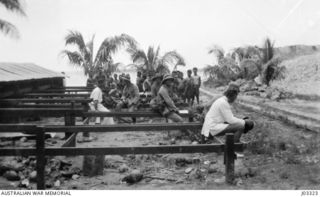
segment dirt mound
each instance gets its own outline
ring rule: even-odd
[[[297,94],[316,95],[320,95],[319,86],[320,88],[320,53],[316,53],[316,54],[301,56],[290,60],[286,60],[281,63],[280,66],[285,66],[286,68],[285,78],[281,80],[272,82],[271,86],[283,89],[290,92]]]

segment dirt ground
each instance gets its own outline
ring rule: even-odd
[[[90,177],[81,176],[75,180],[70,179],[62,182],[60,186],[52,189],[68,189],[109,190],[113,189],[122,190],[157,190],[161,189],[180,190],[200,189],[207,190],[217,190],[230,189],[234,190],[245,189],[320,189],[320,167],[319,163],[320,159],[320,138],[318,133],[288,125],[255,112],[237,108],[235,111],[236,116],[241,117],[248,116],[255,120],[255,128],[248,134],[243,137],[243,141],[250,142],[244,153],[244,157],[236,160],[236,177],[234,185],[228,185],[224,183],[224,174],[223,155],[214,153],[210,154],[182,154],[146,155],[106,156],[106,165],[104,169],[104,176]],[[91,133],[98,138],[92,142],[82,143],[78,143],[76,147],[129,146],[134,146],[141,145],[145,146],[152,145],[170,144],[167,132],[118,132],[120,133],[97,134]],[[145,178],[138,183],[130,185],[126,183],[120,182],[122,178],[134,169],[138,169],[146,176],[157,177],[161,179],[173,179],[169,181],[150,178]],[[0,189],[18,189],[15,182],[10,182],[0,177]],[[72,166],[81,168],[83,156],[77,156],[75,157],[59,157],[72,161]],[[176,141],[176,144],[191,144],[192,142],[186,136],[181,139]],[[128,172],[120,173],[118,168],[125,165],[129,168]],[[204,102],[209,99],[206,95],[200,98]],[[154,121],[159,122],[164,120],[159,119]],[[190,162],[178,162],[180,161],[192,161]],[[57,140],[59,145],[62,141]],[[34,183],[31,187],[35,188]],[[186,171],[191,170],[189,174]]]

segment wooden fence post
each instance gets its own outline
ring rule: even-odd
[[[37,132],[36,145],[36,158],[37,164],[36,162],[37,174],[37,188],[38,190],[42,190],[45,189],[45,177],[44,173],[45,167],[45,135],[43,131],[44,130],[41,130]]]
[[[234,168],[235,162],[234,141],[234,134],[232,133],[228,133],[226,134],[225,151],[224,157],[225,165],[226,183],[232,184],[234,180]]]
[[[71,112],[67,112],[65,116],[65,126],[75,126],[76,120],[75,114],[73,110],[74,110],[75,106],[75,101],[71,101]],[[66,132],[65,135],[65,139],[66,137],[67,141],[63,146],[64,147],[75,147],[76,145],[76,133],[70,133]]]

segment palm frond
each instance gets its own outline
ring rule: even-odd
[[[9,35],[14,38],[19,38],[20,36],[19,32],[15,26],[9,22],[8,22],[4,20],[0,19],[0,31],[2,31],[5,35]]]
[[[223,48],[217,45],[213,45],[212,48],[211,46],[208,52],[209,54],[213,54],[217,57],[218,61],[222,59],[224,56],[225,52]]]
[[[130,55],[133,62],[134,63],[146,64],[148,61],[148,60],[147,56],[143,50],[135,48],[131,48],[131,47],[127,49],[127,51]]]
[[[153,46],[149,46],[147,53],[147,69],[151,71],[155,71],[158,65],[159,58],[160,46],[158,46],[156,50],[155,50]]]
[[[86,45],[84,41],[83,37],[81,33],[77,31],[71,31],[71,29],[67,35],[66,34],[65,41],[65,45],[76,45],[83,54],[86,50]]]
[[[173,70],[177,70],[176,69],[178,65],[183,66],[187,65],[185,63],[185,62],[184,58],[179,53],[175,51],[170,51],[168,52],[164,55],[162,59],[163,59],[163,64],[168,66],[172,65],[174,66]]]
[[[2,4],[6,9],[10,11],[15,12],[24,16],[26,16],[26,13],[25,13],[22,5],[20,0],[0,0],[0,4]]]
[[[232,57],[235,61],[236,60],[236,56],[238,56],[240,62],[243,58],[244,58],[245,54],[244,48],[240,47],[236,47],[238,48],[234,48],[231,53],[231,59]]]
[[[265,63],[266,63],[272,59],[274,55],[274,42],[271,41],[270,38],[266,38],[264,42],[264,46],[262,50],[263,53],[262,58],[262,62]]]
[[[74,65],[81,66],[83,66],[84,60],[84,59],[79,52],[75,51],[76,52],[72,52],[67,50],[63,50],[61,53],[62,56],[67,57],[70,63]]]
[[[102,64],[108,62],[111,57],[111,55],[115,53],[122,47],[126,45],[131,48],[135,48],[136,46],[136,41],[131,36],[124,34],[119,35],[121,36],[116,36],[108,38],[105,39],[102,43],[97,52],[95,60],[95,64]]]
[[[128,47],[133,48],[137,48],[138,43],[137,42],[132,36],[125,34],[121,34],[120,39],[122,40],[123,44],[127,44]]]
[[[157,73],[165,75],[163,74],[169,74],[170,72],[170,70],[167,65],[165,65],[161,63],[160,62],[157,66],[157,68],[155,70],[156,74]]]
[[[84,51],[85,61],[91,64],[92,66],[93,62],[93,53],[94,41],[95,35],[93,35],[91,40],[90,41],[86,43],[86,50]]]

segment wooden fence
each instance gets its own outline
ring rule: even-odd
[[[234,143],[234,134],[227,134],[225,144],[188,145],[178,146],[180,145],[160,146],[148,146],[126,147],[112,147],[90,148],[71,148],[67,147],[59,148],[49,148],[45,147],[45,132],[70,132],[72,133],[89,131],[100,132],[138,131],[163,131],[173,129],[180,129],[183,127],[191,129],[199,128],[199,124],[193,123],[186,123],[181,126],[181,124],[173,123],[166,126],[160,125],[135,125],[134,129],[131,125],[116,125],[94,126],[44,126],[28,125],[0,124],[0,132],[27,132],[36,134],[36,148],[3,148],[0,152],[0,156],[36,156],[37,162],[36,166],[37,174],[37,189],[45,189],[45,177],[44,173],[45,165],[45,156],[54,156],[63,155],[67,156],[74,155],[115,155],[138,154],[151,154],[196,153],[224,152],[224,156],[226,180],[227,183],[232,183],[234,179],[234,169],[235,151],[243,151],[243,144],[239,143]]]

